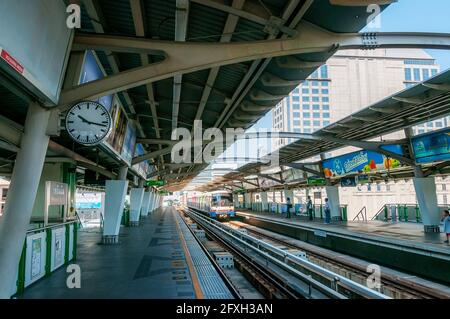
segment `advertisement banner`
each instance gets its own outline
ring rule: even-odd
[[[101,193],[83,193],[85,192],[79,193],[77,191],[76,196],[76,209],[80,210],[85,209],[101,209]]]
[[[417,163],[428,163],[436,161],[443,161],[450,160],[450,129],[445,129],[445,130],[424,135],[419,136],[412,139],[411,142],[415,158]]]
[[[401,164],[398,160],[389,158],[379,153],[362,149],[361,151],[354,152],[333,158],[329,159],[323,161],[323,170],[325,177],[329,178],[354,173],[365,174],[382,170],[386,170],[396,168],[401,166]],[[389,145],[387,146],[383,146],[384,149],[399,155],[403,155],[403,151],[401,145]]]
[[[37,238],[32,240],[31,257],[31,280],[35,279],[36,277],[40,276],[41,272],[41,268],[42,252],[41,253],[42,242],[41,238]]]

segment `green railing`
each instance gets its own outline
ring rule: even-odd
[[[75,220],[69,222],[51,225],[32,229],[27,232],[18,268],[16,287],[11,291],[11,295],[19,295],[23,293],[25,288],[41,278],[50,276],[51,273],[60,267],[67,264],[71,261],[76,260],[77,254],[77,243],[79,222]]]
[[[403,222],[407,222],[422,223],[422,218],[419,205],[417,204],[386,204],[379,209],[372,219],[373,220],[385,221],[385,222],[389,221],[393,221],[393,216],[396,221]],[[445,209],[449,209],[448,206],[438,206],[439,210],[442,211]]]
[[[129,227],[130,216],[130,212],[129,209],[124,209],[122,216],[121,223],[121,225],[128,227]]]

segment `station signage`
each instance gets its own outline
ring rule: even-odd
[[[322,186],[326,185],[326,179],[324,178],[312,177],[308,177],[307,182],[308,185],[313,186]]]
[[[159,180],[150,180],[146,182],[146,186],[149,187],[160,187],[165,185],[166,183],[165,181]]]
[[[438,161],[443,161],[450,160],[450,129],[446,129],[441,131],[427,134],[412,138],[411,142],[416,162],[417,164],[428,163]]]
[[[386,157],[385,155],[376,152],[365,150],[354,152],[340,156],[328,159],[323,161],[323,171],[326,178],[335,177],[354,173],[365,174],[385,170],[393,169],[401,166],[401,164],[398,160]],[[399,155],[403,155],[403,151],[401,145],[387,145],[382,147],[386,150]]]

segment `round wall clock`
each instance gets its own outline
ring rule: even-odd
[[[111,131],[112,125],[112,121],[111,116],[107,109],[102,105],[96,102],[90,101],[84,101],[78,103],[71,107],[66,116],[65,124],[67,131],[73,140],[80,144],[90,146],[99,144],[108,136]]]

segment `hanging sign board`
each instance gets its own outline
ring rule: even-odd
[[[325,178],[309,177],[308,176],[307,183],[308,185],[313,186],[322,186],[326,185],[326,182]]]
[[[45,201],[44,222],[44,226],[48,225],[48,215],[49,209],[48,211],[49,206],[64,206],[63,222],[65,223],[68,209],[68,184],[51,181],[46,181],[45,186]]]

